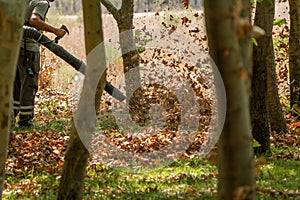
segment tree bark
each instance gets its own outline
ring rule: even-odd
[[[265,21],[262,21],[261,27],[265,29],[266,44],[265,42],[258,45],[265,49],[266,53],[265,61],[267,68],[267,104],[270,128],[278,133],[283,132],[287,132],[287,127],[286,120],[284,116],[278,92],[277,82],[277,78],[275,64],[275,59],[273,41],[272,35],[273,25],[275,10],[275,1],[265,1],[264,6],[266,11],[262,11],[265,16]]]
[[[269,59],[275,59],[272,55],[272,51],[270,52],[271,48],[273,48],[272,43],[272,24],[274,16],[274,11],[272,15],[273,5],[268,1],[256,2],[256,8],[254,24],[264,29],[265,29],[265,35],[257,39],[258,46],[254,46],[253,51],[253,66],[252,89],[252,93],[250,103],[251,116],[252,128],[252,133],[255,140],[259,142],[260,147],[256,148],[257,153],[262,153],[266,152],[270,150],[270,132],[268,116],[267,101],[267,65],[271,63]]]
[[[275,57],[274,58],[274,59],[270,58],[267,60],[271,62],[271,63],[267,65],[267,90],[268,96],[267,94],[268,103],[268,107],[269,121],[271,130],[273,130],[277,133],[284,132],[288,132],[286,120],[284,117],[284,114],[282,109],[282,105],[281,105],[278,91],[277,82],[276,70],[274,61]],[[270,52],[270,55],[274,49],[268,51]],[[273,47],[273,39],[271,42]]]
[[[12,0],[8,1],[0,0],[0,62],[2,66],[0,69],[1,84],[0,85],[0,97],[1,101],[0,108],[0,125],[1,123],[0,130],[1,135],[0,144],[0,199],[2,199],[3,187],[4,182],[5,178],[5,163],[8,149],[9,137],[11,126],[12,102],[13,85],[17,62],[18,55],[20,47],[22,32],[23,20],[27,3],[26,1]]]
[[[68,199],[73,200],[82,199],[83,184],[86,173],[85,169],[88,162],[89,152],[78,134],[73,120],[72,122],[71,137],[67,148],[62,175],[59,187],[58,198],[63,200]],[[99,67],[106,67],[105,56],[105,52],[103,42],[103,35],[101,11],[99,0],[82,0],[83,7],[86,45],[87,63],[87,70],[91,69],[91,64],[95,64],[93,55],[97,54],[97,60],[99,57]],[[91,81],[97,77],[100,77],[97,85],[95,97],[95,109],[97,114],[99,113],[100,99],[106,83],[106,73],[105,72],[93,74],[87,72],[87,75],[91,75],[91,77],[85,77],[82,95],[87,88],[85,86],[87,81]],[[86,109],[88,108],[80,106],[85,104],[80,101],[78,110]],[[92,132],[87,131],[88,143],[92,136]],[[90,72],[94,73],[92,68]],[[87,119],[83,119],[90,123]]]
[[[290,82],[290,104],[292,108],[295,104],[300,107],[300,58],[299,54],[300,44],[300,3],[298,0],[289,0],[290,10],[290,26],[289,47],[289,60]]]
[[[249,77],[246,69],[251,68],[251,49],[246,44],[251,45],[249,33],[246,27],[250,25],[250,21],[249,17],[241,17],[243,12],[249,12],[248,5],[244,5],[242,1],[220,0],[215,0],[213,1],[204,1],[206,24],[208,37],[209,51],[214,61],[218,67],[223,79],[227,96],[227,113],[224,128],[218,143],[219,163],[218,199],[226,200],[237,199],[255,199],[255,183],[253,171],[253,158],[249,106],[249,98],[247,92],[247,82]],[[242,50],[239,43],[244,43]],[[243,13],[244,16],[250,16],[245,13]]]

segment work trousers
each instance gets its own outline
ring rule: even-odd
[[[25,51],[24,49],[21,49],[20,52],[14,84],[13,102],[14,108],[14,121],[19,113],[19,120],[18,125],[27,125],[31,123],[34,115],[34,102],[36,93],[38,89],[38,78],[40,67],[40,53],[38,52]]]

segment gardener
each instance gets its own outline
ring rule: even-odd
[[[40,67],[40,49],[39,45],[35,40],[27,38],[23,38],[17,66],[16,76],[15,77],[13,99],[14,97],[14,121],[19,113],[19,121],[18,123],[20,127],[33,127],[34,105],[34,101],[36,93],[38,89],[38,78]],[[25,20],[25,25],[33,27],[41,31],[45,31],[50,32],[61,38],[66,34],[65,30],[54,27],[45,22],[47,12],[50,6],[49,2],[53,2],[56,0],[30,0],[26,11]]]

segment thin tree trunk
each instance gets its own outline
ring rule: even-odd
[[[103,35],[101,11],[99,0],[83,0],[84,21],[85,29],[86,48],[87,60],[87,68],[85,80],[83,88],[82,95],[86,94],[86,93],[89,88],[85,85],[94,84],[89,82],[90,81],[99,80],[97,85],[94,104],[97,115],[98,113],[100,104],[99,103],[106,81],[106,75],[105,71],[89,69],[92,67],[91,64],[95,64],[95,55],[99,61],[97,65],[104,68],[106,67],[105,56],[105,52],[103,42]],[[72,123],[71,136],[66,153],[61,180],[59,186],[58,199],[68,199],[76,200],[82,199],[83,184],[86,173],[86,168],[88,161],[89,153],[87,149],[92,135],[91,129],[87,130],[87,134],[86,141],[82,141],[82,135],[78,136],[78,124],[76,127],[73,120]],[[79,105],[78,112],[82,110],[89,109],[82,100],[82,96]],[[88,124],[92,124],[94,119],[90,119],[83,119],[79,123]],[[101,73],[94,73],[98,71]]]
[[[147,5],[148,7],[147,11],[150,12],[151,12],[151,4],[152,4],[151,0],[147,0]]]
[[[286,120],[284,117],[284,114],[282,109],[282,105],[281,105],[278,91],[277,84],[276,70],[274,61],[275,60],[271,61],[271,58],[267,59],[272,62],[274,62],[267,65],[267,83],[268,97],[267,95],[268,103],[268,107],[269,121],[271,130],[273,130],[277,133],[284,132],[288,132]],[[271,42],[273,45],[273,40]],[[273,51],[271,50],[271,48],[269,52]]]
[[[299,54],[300,44],[300,2],[297,0],[289,0],[290,10],[290,26],[289,47],[289,60],[290,82],[290,100],[291,108],[296,103],[299,107],[300,105],[300,58]]]
[[[246,80],[248,79],[246,68],[251,68],[251,60],[246,59],[251,57],[245,53],[251,54],[251,50],[245,44],[250,42],[245,42],[242,51],[239,44],[243,40],[250,40],[248,31],[241,23],[245,18],[241,19],[242,10],[249,5],[243,5],[242,1],[220,0],[204,1],[205,12],[209,49],[211,55],[219,69],[223,79],[227,96],[227,111],[224,129],[220,137],[218,145],[219,159],[219,172],[218,195],[218,199],[230,200],[235,199],[255,199],[255,183],[253,171],[252,148],[250,120],[249,106]],[[249,19],[246,17],[246,23],[250,24]],[[244,52],[242,57],[241,51]],[[243,16],[247,16],[244,12]]]
[[[269,24],[268,31],[266,31],[266,36],[268,39],[269,45],[265,48],[268,48],[266,52],[269,52],[269,56],[266,57],[267,75],[267,101],[269,118],[270,128],[278,133],[283,132],[287,132],[287,125],[286,120],[284,117],[284,115],[280,101],[277,84],[277,78],[275,64],[274,46],[273,45],[272,31],[271,27],[273,27],[274,10],[274,6],[273,6],[269,4],[272,8],[268,9],[267,13],[268,12],[270,16],[269,19]]]
[[[148,117],[147,112],[142,111],[140,104],[136,103],[142,95],[138,92],[134,92],[141,87],[141,79],[139,67],[139,63],[140,57],[136,47],[133,29],[134,25],[133,26],[134,4],[134,0],[122,0],[122,5],[119,10],[115,7],[112,4],[109,0],[99,0],[112,14],[117,22],[119,31],[120,46],[122,51],[123,65],[125,76],[126,91],[126,95],[129,99],[129,111],[132,119],[141,125],[144,125]]]
[[[137,89],[141,87],[141,80],[139,67],[139,63],[140,57],[136,47],[133,30],[133,24],[134,4],[134,0],[123,0],[122,5],[120,11],[120,17],[117,21],[119,30],[119,35],[121,48],[122,52],[123,64],[125,76],[126,91],[126,95],[130,98],[128,104],[129,108],[129,112],[131,115],[132,120],[136,121],[139,125],[144,125],[147,120],[148,109],[145,113],[142,108],[141,110],[141,105],[137,101],[144,96],[140,94],[143,91],[135,92]]]
[[[0,143],[0,197],[2,200],[3,186],[5,178],[5,163],[7,154],[10,130],[11,129],[12,99],[13,88],[13,84],[16,68],[18,55],[20,47],[22,32],[23,20],[27,3],[26,1],[12,0],[7,1],[3,0],[0,0],[0,62],[2,66],[0,69],[1,82],[0,87],[0,100],[1,98],[0,111],[1,115],[0,116],[0,132],[1,136]]]
[[[122,53],[124,71],[125,75],[126,91],[127,96],[131,96],[133,92],[133,83],[136,87],[136,84],[140,85],[141,79],[139,70],[135,70],[134,73],[126,73],[135,68],[139,68],[139,59],[140,57],[136,47],[133,29],[134,25],[133,26],[134,4],[134,0],[122,0],[122,4],[119,10],[108,0],[100,0],[100,1],[114,17],[118,25],[119,33],[120,45]]]
[[[239,42],[240,50],[242,58],[243,63],[243,67],[246,73],[250,78],[252,75],[253,62],[252,55],[253,57],[252,51],[253,47],[252,45],[252,41],[247,38],[248,39],[240,39]],[[248,0],[242,0],[239,2],[243,4],[243,8],[241,12],[241,18],[243,19],[247,19],[249,22],[251,19],[251,11],[250,13],[251,8],[250,1]],[[250,100],[251,83],[251,79],[249,78],[244,80],[246,85],[246,89],[249,100]],[[245,33],[240,36],[245,37],[249,37],[249,35],[244,35]]]
[[[134,71],[134,75],[132,76],[128,73],[127,72],[137,67],[139,67],[139,54],[136,47],[134,35],[133,30],[133,26],[134,4],[134,0],[123,0],[121,8],[119,12],[120,12],[120,17],[117,21],[120,35],[120,42],[122,53],[124,68],[126,87],[126,94],[130,95],[133,93],[132,88],[133,88],[132,83],[136,84],[136,83],[140,85],[141,80],[139,70]]]
[[[267,65],[271,63],[269,59],[275,59],[272,56],[272,26],[274,15],[274,8],[271,2],[267,1],[263,1],[261,2],[257,2],[256,7],[255,17],[254,24],[264,29],[265,31],[265,35],[257,39],[258,46],[254,46],[253,51],[253,68],[252,89],[252,93],[250,103],[251,116],[252,128],[252,133],[255,140],[259,142],[260,147],[256,149],[258,153],[262,153],[266,152],[270,150],[270,132],[268,116],[267,101]]]
[[[72,126],[70,131],[71,137],[69,141],[65,157],[63,169],[59,187],[58,195],[57,199],[61,200],[70,199],[74,200],[78,200],[82,199],[83,185],[84,179],[86,174],[85,169],[87,165],[89,154],[88,150],[86,148],[83,144],[78,134],[72,119]]]
[[[267,43],[268,45],[264,48],[268,48],[265,50],[270,53],[268,55],[265,59],[266,59],[267,73],[267,89],[268,93],[267,100],[270,128],[278,133],[287,131],[287,127],[279,97],[277,85],[277,80],[275,64],[275,59],[273,41],[272,34],[273,24],[275,9],[275,2],[271,2],[265,6],[267,7],[265,8],[267,13],[266,20],[267,25],[265,29],[265,37],[267,37]]]

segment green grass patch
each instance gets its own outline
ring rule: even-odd
[[[89,168],[89,172],[88,174],[89,178],[86,182],[86,186],[85,195],[90,197],[92,199],[178,199],[182,198],[195,199],[199,199],[199,196],[204,195],[203,199],[207,199],[210,195],[212,198],[215,194],[214,189],[216,186],[217,179],[213,175],[216,170],[216,168],[204,161],[200,162],[201,159],[194,159],[189,161],[181,160],[159,169],[150,171],[147,169],[138,173],[134,173],[126,171],[115,170],[101,166],[94,166]],[[210,190],[214,192],[206,194],[202,191],[210,191]],[[195,162],[200,164],[202,165],[195,165]]]
[[[209,164],[206,160],[199,158],[187,159],[177,161],[157,170],[145,170],[138,173],[113,169],[103,165],[92,164],[88,166],[84,189],[84,199],[165,199],[216,199],[217,181],[217,167]],[[298,160],[279,158],[273,156],[267,159],[266,163],[259,167],[260,172],[257,178],[257,199],[299,199],[296,195],[300,185],[300,164]],[[4,199],[55,199],[59,182],[59,172],[52,173],[33,171],[29,174],[25,174],[17,176],[8,176],[7,181],[8,189],[5,190]],[[285,150],[273,147],[273,152],[280,155],[285,153]],[[297,149],[295,148],[289,150],[292,151]],[[17,189],[20,187],[24,189]]]
[[[279,190],[294,190],[296,191],[300,185],[300,165],[299,161],[287,160],[274,160],[274,161],[267,164],[261,167],[261,173],[260,177],[258,181],[260,186],[271,188],[275,188]]]

